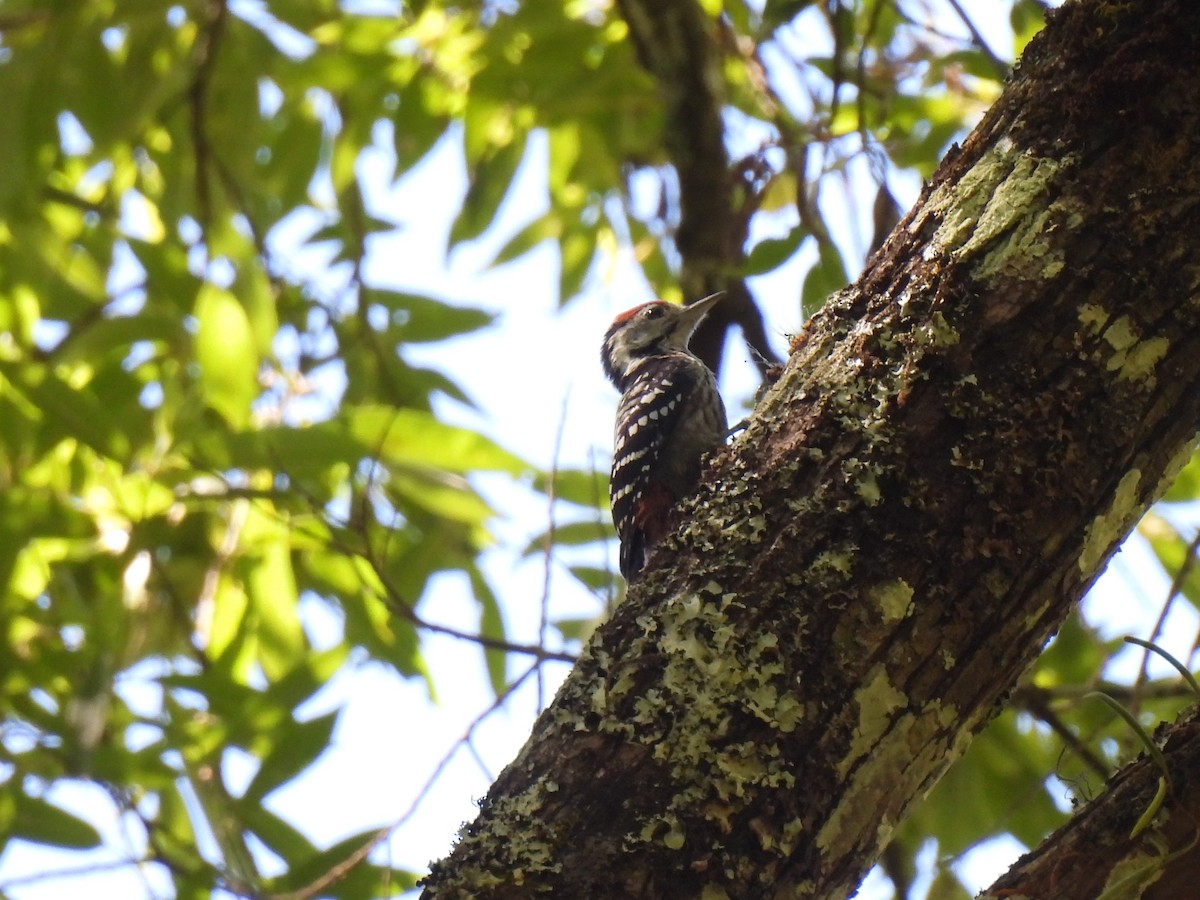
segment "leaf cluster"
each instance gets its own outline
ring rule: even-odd
[[[337,676],[369,660],[403,677],[429,680],[421,637],[438,631],[477,641],[498,703],[514,687],[510,661],[557,658],[590,627],[586,615],[559,620],[560,641],[525,647],[506,635],[505,595],[483,564],[499,516],[477,477],[485,472],[570,510],[524,548],[553,558],[599,597],[613,594],[613,576],[594,550],[610,541],[603,479],[586,465],[541,472],[486,430],[453,365],[418,364],[412,350],[490,334],[495,312],[415,289],[371,262],[378,240],[423,225],[422,209],[398,217],[364,188],[363,166],[383,158],[392,182],[416,177],[435,153],[454,153],[466,180],[444,249],[490,240],[494,267],[552,247],[560,301],[570,301],[623,259],[661,296],[675,296],[681,271],[678,183],[663,85],[642,66],[620,3],[401,3],[393,9],[333,0],[146,2],[13,0],[0,13],[0,91],[7,113],[0,141],[0,845],[24,841],[83,851],[104,845],[166,874],[178,896],[206,896],[217,887],[248,896],[379,896],[412,886],[416,875],[372,852],[387,833],[370,826],[332,846],[316,846],[301,823],[271,812],[270,797],[301,779],[335,740],[338,712],[309,712]],[[777,312],[811,312],[859,266],[896,183],[927,172],[996,92],[1007,60],[1041,24],[1035,0],[1013,0],[1013,46],[987,47],[969,22],[953,36],[928,25],[922,4],[886,0],[837,2],[700,2],[717,55],[737,252],[720,262],[731,276],[752,278],[801,266],[799,295],[770,301]],[[1017,706],[986,735],[896,840],[908,865],[929,837],[951,855],[1000,830],[1032,842],[1064,813],[1050,770],[1075,785],[1128,746],[1118,723],[1071,692],[1103,679],[1112,643],[1079,618],[1044,658]],[[1177,594],[1196,604],[1195,544],[1160,515],[1142,527],[1167,573],[1181,573]],[[442,574],[459,572],[477,604],[477,630],[444,625],[423,601]],[[54,792],[100,784],[133,840],[112,836]],[[1142,710],[1163,712],[1169,684],[1141,686]],[[1200,491],[1193,463],[1168,498],[1182,504]],[[236,764],[251,773],[237,791],[227,775]],[[1091,750],[1063,754],[1063,733]],[[536,198],[517,204],[518,189],[531,182]]]

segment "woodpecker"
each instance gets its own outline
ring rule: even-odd
[[[643,568],[648,552],[668,532],[668,514],[674,503],[689,492],[698,480],[702,455],[723,443],[727,430],[726,414],[713,373],[687,348],[693,332],[722,294],[715,294],[683,308],[660,301],[644,304],[617,315],[605,336],[600,357],[606,375],[621,393],[616,419],[610,493],[613,520],[620,540],[620,569],[627,581],[632,581]]]

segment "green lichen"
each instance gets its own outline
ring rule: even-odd
[[[1192,458],[1197,446],[1197,439],[1200,439],[1199,433],[1190,440],[1182,444],[1168,462],[1164,469],[1157,488],[1151,493],[1155,496],[1160,496],[1165,493],[1167,488],[1174,483],[1179,474]]]
[[[644,745],[663,768],[664,776],[679,789],[626,839],[630,844],[659,841],[675,850],[683,846],[683,834],[676,823],[692,818],[698,811],[724,831],[732,827],[734,817],[754,795],[765,789],[791,791],[797,779],[778,744],[768,740],[723,743],[714,754],[713,739],[728,736],[735,711],[747,712],[781,732],[792,732],[807,712],[788,688],[777,634],[758,634],[748,645],[729,618],[730,610],[742,608],[741,598],[714,581],[695,592],[670,599],[668,616],[643,618],[639,645],[628,648],[632,657],[663,660],[656,688],[642,686],[627,722],[616,724],[598,708],[598,695],[588,701],[602,717],[602,728]],[[616,670],[602,700],[609,701],[634,690],[636,668]],[[784,842],[780,838],[771,845],[783,853]]]
[[[885,622],[891,624],[901,620],[910,613],[914,594],[913,588],[901,579],[895,579],[877,584],[871,588],[868,595],[880,611]]]
[[[1087,578],[1094,573],[1104,555],[1124,534],[1126,525],[1132,518],[1139,504],[1138,491],[1142,474],[1139,469],[1131,469],[1125,473],[1118,485],[1113,501],[1108,511],[1095,517],[1086,530],[1084,545],[1078,560],[1079,571]]]
[[[1170,345],[1166,337],[1156,337],[1142,341],[1125,352],[1123,360],[1119,368],[1118,376],[1121,380],[1142,382],[1148,387],[1154,386],[1156,365],[1165,357]],[[1114,354],[1114,359],[1121,354]],[[1112,369],[1112,360],[1109,365]]]
[[[880,737],[891,725],[892,715],[908,702],[906,695],[894,687],[886,669],[881,665],[876,665],[864,679],[862,686],[855,691],[854,699],[859,711],[859,720],[848,752],[839,765],[839,776],[843,776],[878,742]]]
[[[852,546],[844,546],[838,549],[829,549],[819,554],[813,562],[811,567],[812,573],[818,575],[836,573],[843,576],[847,576],[851,573],[857,548]]]
[[[1121,316],[1110,324],[1103,332],[1104,339],[1114,350],[1119,352],[1124,351],[1136,344],[1139,338],[1138,330],[1129,316]],[[1108,366],[1110,371],[1119,368],[1119,363],[1114,366],[1111,362]]]
[[[925,206],[924,214],[915,219],[910,228],[920,229],[930,216],[944,215],[925,252],[925,259],[948,255],[959,261],[979,260],[973,276],[983,281],[998,275],[1051,278],[1060,273],[1064,265],[1062,254],[1049,239],[1059,222],[1069,225],[1079,219],[1079,212],[1062,201],[1046,202],[1046,197],[1054,195],[1053,186],[1074,161],[1035,156],[1016,147],[1011,141],[999,141],[956,183],[944,183]]]
[[[942,349],[954,346],[959,343],[961,339],[957,330],[952,327],[940,311],[935,311],[913,331],[914,346],[932,349]]]

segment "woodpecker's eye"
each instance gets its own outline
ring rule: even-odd
[[[649,319],[659,318],[663,313],[662,307],[655,305],[654,306],[650,306],[645,309],[642,314],[644,318]]]

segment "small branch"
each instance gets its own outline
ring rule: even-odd
[[[1078,757],[1085,765],[1102,779],[1107,779],[1111,773],[1111,767],[1080,739],[1078,735],[1051,709],[1047,692],[1032,685],[1025,685],[1014,691],[1013,702],[1014,707],[1023,709],[1047,725],[1063,742],[1064,746]]]
[[[553,552],[556,528],[555,512],[558,465],[568,415],[570,391],[564,393],[552,454],[551,466],[547,487],[547,526],[544,551],[543,583],[539,606],[538,646],[545,646],[548,626],[548,607],[552,574]],[[542,669],[537,666],[537,708],[540,712],[545,706],[545,687]]]
[[[1165,601],[1147,640],[1151,644],[1155,643],[1161,634],[1167,616],[1176,598],[1181,595],[1184,585],[1195,567],[1197,551],[1200,546],[1200,533],[1199,531],[1189,544],[1184,558],[1172,581]],[[1140,693],[1148,678],[1148,663],[1152,651],[1148,648],[1143,651],[1143,655],[1137,678],[1134,683],[1128,705],[1135,712],[1140,708]]]
[[[60,880],[89,877],[100,873],[117,871],[129,867],[140,867],[148,863],[159,861],[152,857],[145,857],[110,861],[75,867],[67,867],[42,871],[16,876],[0,884],[0,894],[5,896],[15,889],[51,880]]]
[[[408,621],[418,628],[475,643],[484,648],[528,655],[540,661],[552,660],[572,664],[576,663],[576,657],[569,653],[548,650],[544,647],[510,642],[464,631],[448,626],[427,621],[415,613],[412,607],[395,595],[391,587],[383,578],[382,573],[375,569],[389,594],[381,599],[389,609]]]
[[[210,0],[206,8],[210,18],[199,31],[194,49],[194,61],[196,72],[188,92],[191,136],[195,150],[195,170],[198,218],[203,228],[209,226],[212,220],[212,202],[209,172],[214,156],[205,125],[209,83],[211,78],[218,45],[227,19],[228,9],[225,0]]]
[[[699,297],[722,290],[731,291],[737,278],[730,274],[739,262],[747,235],[743,226],[738,225],[733,178],[724,139],[721,51],[717,40],[718,26],[695,0],[617,0],[642,66],[656,79],[665,110],[664,144],[679,181],[679,222],[674,240],[682,260],[681,285],[685,297]],[[732,310],[717,308],[692,341],[692,349],[716,372],[719,366]]]
[[[540,663],[536,663],[518,678],[472,721],[464,733],[439,761],[417,794],[408,810],[392,823],[379,829],[370,840],[348,857],[304,887],[288,893],[272,895],[270,900],[310,900],[347,875],[373,851],[411,819],[462,746],[469,746],[474,732],[485,719],[501,707],[516,690],[533,673],[541,669]]]

